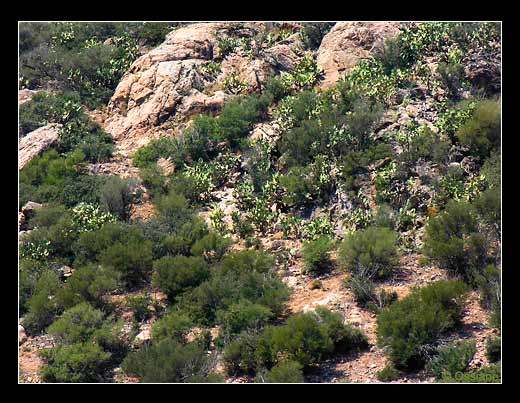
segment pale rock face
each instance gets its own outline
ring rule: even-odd
[[[357,64],[360,59],[370,56],[376,47],[381,45],[386,38],[395,36],[399,30],[399,23],[395,22],[338,22],[323,39],[317,54],[317,64],[324,70],[324,79],[322,83],[322,87],[329,87],[335,84],[340,78],[346,74]]]
[[[58,138],[61,125],[57,124],[50,124],[37,129],[23,137],[19,141],[19,170],[23,169],[33,158],[39,155],[53,144]]]
[[[141,57],[134,62],[117,87],[108,105],[109,118],[105,122],[104,129],[114,137],[122,153],[128,156],[153,139],[163,136],[175,135],[170,122],[183,124],[190,117],[196,114],[215,111],[233,96],[221,91],[226,78],[232,74],[236,74],[238,79],[245,84],[245,93],[258,90],[273,71],[293,68],[301,56],[294,52],[293,48],[298,46],[297,34],[271,48],[261,52],[261,56],[250,60],[247,55],[240,52],[229,54],[220,64],[220,70],[216,77],[204,73],[202,67],[211,61],[219,63],[218,46],[218,39],[230,36],[232,23],[202,23],[192,24],[174,31],[167,35],[164,43]],[[239,30],[234,29],[234,34],[240,37],[253,37],[263,24],[242,24]]]

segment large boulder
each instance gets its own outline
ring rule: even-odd
[[[52,145],[59,137],[59,130],[62,126],[58,124],[49,124],[30,132],[19,140],[19,170],[23,169],[32,159],[40,154]]]
[[[322,83],[322,87],[328,87],[335,84],[340,78],[346,74],[363,58],[370,56],[376,47],[381,45],[387,37],[395,36],[398,33],[400,24],[396,22],[338,22],[323,39],[318,50],[317,59],[317,64],[321,67],[324,72],[324,79]]]
[[[177,133],[172,127],[172,122],[177,125],[185,123],[191,115],[217,110],[233,95],[225,92],[224,83],[231,74],[245,86],[243,93],[254,91],[259,88],[272,72],[293,66],[299,56],[290,50],[298,44],[294,38],[264,50],[252,58],[245,51],[233,51],[224,57],[220,54],[219,40],[227,38],[253,38],[262,28],[262,24],[254,23],[239,24],[223,23],[195,23],[170,32],[162,44],[139,58],[134,62],[117,87],[108,105],[109,116],[103,127],[116,139],[120,150],[128,156],[152,139],[162,136],[172,136]],[[210,74],[203,68],[210,62],[219,63],[219,69],[216,74]]]

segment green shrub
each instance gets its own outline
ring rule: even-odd
[[[464,372],[467,368],[473,357],[476,352],[476,347],[475,342],[468,341],[466,342],[460,342],[451,344],[441,348],[438,351],[438,355],[434,357],[427,363],[426,370],[438,379],[449,377],[454,377],[457,372]]]
[[[53,270],[42,272],[37,281],[33,293],[26,303],[27,309],[27,313],[24,319],[24,326],[30,335],[38,333],[52,323],[55,317],[62,310],[54,297],[60,288],[61,284],[57,274]]]
[[[298,362],[289,360],[285,360],[280,362],[268,371],[263,374],[259,374],[256,379],[256,382],[267,383],[304,383],[304,378],[302,370],[302,365]]]
[[[138,192],[136,180],[126,179],[127,180],[122,179],[118,176],[108,176],[105,180],[103,185],[100,190],[101,194],[100,200],[103,207],[106,211],[118,217],[124,221],[129,221],[133,205],[139,200],[140,196]]]
[[[185,223],[191,219],[193,213],[189,207],[187,200],[183,196],[170,192],[168,195],[161,197],[156,201],[155,206],[157,213],[158,219],[168,225],[171,231],[174,232],[181,228]]]
[[[223,353],[223,360],[226,371],[230,374],[251,374],[256,370],[257,364],[255,354],[259,338],[259,335],[249,332],[244,332],[237,338],[227,343]]]
[[[341,316],[323,307],[319,307],[314,313],[303,313],[290,317],[284,325],[275,327],[266,327],[256,346],[255,356],[258,364],[269,369],[278,363],[281,357],[299,362],[305,368],[316,364],[336,351],[346,352],[358,348],[366,348],[368,339],[358,330],[344,324]]]
[[[172,311],[157,321],[152,328],[152,334],[154,341],[159,342],[165,339],[171,339],[176,340],[182,343],[186,342],[186,337],[189,332],[194,326],[194,324],[190,317],[185,313],[180,311]]]
[[[427,161],[433,161],[434,163],[441,164],[446,163],[451,144],[441,139],[441,137],[429,128],[423,126],[420,132],[409,140],[408,140],[404,151],[399,156],[399,161],[406,163],[410,166],[414,166],[418,160],[423,159]]]
[[[210,232],[198,240],[192,245],[191,249],[191,253],[196,256],[201,256],[209,262],[219,261],[227,250],[231,244],[231,240],[227,237],[225,237],[219,234],[214,232]]]
[[[221,262],[222,267],[214,271],[210,279],[188,293],[184,294],[180,304],[199,322],[206,325],[212,325],[216,319],[216,311],[225,310],[231,305],[237,303],[241,300],[246,299],[253,303],[260,304],[267,307],[276,315],[281,313],[289,295],[289,291],[286,285],[278,279],[276,275],[267,270],[271,268],[271,259],[265,260],[265,258],[251,255],[260,251],[242,251],[251,253],[247,259],[243,256],[234,257],[230,255]]]
[[[222,260],[220,272],[223,274],[234,273],[240,275],[254,272],[261,273],[268,273],[274,266],[274,258],[268,253],[264,251],[243,250],[241,251],[234,252],[228,255]]]
[[[488,338],[487,342],[486,343],[486,358],[487,356],[489,362],[491,363],[495,363],[500,361],[501,359],[501,337],[495,337],[491,338]]]
[[[117,242],[103,250],[99,256],[99,262],[104,265],[114,267],[120,273],[122,281],[128,286],[133,286],[143,280],[150,271],[152,267],[152,242],[134,238],[124,242]]]
[[[207,355],[205,350],[195,343],[182,344],[172,339],[165,339],[155,344],[146,345],[137,351],[129,354],[124,360],[122,364],[122,368],[125,373],[131,376],[138,376],[141,382],[146,383],[154,382],[161,383],[181,383],[193,381],[197,381],[202,382],[209,377],[214,366],[213,357]]]
[[[200,217],[194,216],[191,220],[182,225],[180,229],[172,235],[168,235],[162,238],[155,238],[157,243],[161,242],[168,253],[172,255],[176,255],[180,254],[188,256],[192,253],[191,250],[196,243],[210,233],[206,223]]]
[[[205,261],[200,257],[188,257],[179,255],[174,257],[166,256],[154,262],[154,273],[152,278],[153,284],[161,289],[168,297],[172,302],[180,294],[190,289],[199,285],[209,277],[209,268]]]
[[[439,336],[449,330],[456,328],[459,324],[467,289],[463,282],[457,281],[439,281],[422,288],[416,288],[406,297],[392,304],[381,312],[378,318],[378,342],[380,346],[389,349],[389,357],[399,369],[411,369],[421,367],[424,363],[426,358],[422,352],[425,346],[435,342]]]
[[[454,275],[459,275],[466,280],[473,282],[476,275],[481,272],[486,263],[487,255],[487,241],[478,231],[477,220],[469,203],[452,201],[446,206],[446,210],[430,220],[426,227],[426,236],[423,248],[424,254],[434,261],[442,268],[447,270]]]
[[[95,309],[86,302],[83,302],[65,311],[47,330],[48,334],[52,335],[62,344],[70,344],[91,342],[95,342],[107,350],[116,351],[122,347],[118,336],[122,323],[115,323],[110,320],[105,320],[103,312]]]
[[[382,370],[378,371],[376,375],[377,379],[382,382],[390,382],[399,379],[399,378],[401,374],[392,364],[385,366]]]
[[[308,49],[317,49],[321,43],[323,38],[330,30],[334,26],[334,22],[308,22],[303,24],[303,29],[299,32],[302,37],[305,45]]]
[[[137,322],[141,322],[148,319],[152,316],[152,312],[150,311],[149,307],[153,302],[148,293],[132,297],[131,297],[126,300],[126,306],[132,310],[134,319]]]
[[[26,313],[28,308],[28,302],[34,293],[35,293],[38,281],[42,274],[49,271],[53,273],[51,276],[54,276],[52,267],[46,262],[39,261],[28,257],[21,257],[19,261],[19,300],[20,314],[22,315]]]
[[[330,269],[332,264],[329,253],[330,253],[332,246],[332,240],[326,236],[322,236],[317,239],[304,243],[302,250],[302,255],[304,262],[306,271],[312,274],[319,274]]]
[[[102,297],[118,288],[120,277],[119,273],[112,267],[106,267],[95,264],[89,264],[75,270],[74,275],[69,278],[64,286],[58,293],[57,298],[61,305],[65,307],[71,307],[83,301],[87,301],[94,306],[102,308],[105,304]]]
[[[41,371],[43,379],[47,382],[69,382],[73,383],[86,382],[98,382],[102,381],[102,374],[109,366],[111,355],[109,352],[105,351],[96,343],[85,342],[68,345],[62,345],[49,350],[45,350],[42,354],[46,362]]]
[[[46,205],[34,211],[34,216],[28,220],[28,225],[29,229],[33,229],[37,227],[42,228],[48,228],[57,223],[60,219],[68,214],[65,206],[61,205]]]
[[[242,332],[250,330],[257,331],[267,323],[272,318],[273,314],[270,309],[262,305],[252,303],[247,300],[243,300],[231,305],[225,310],[217,311],[217,321],[221,326],[220,335],[224,340],[225,342],[238,335]]]
[[[355,274],[368,277],[383,278],[389,276],[397,266],[399,261],[396,246],[396,235],[393,231],[383,227],[370,227],[366,229],[357,231],[347,236],[341,245],[339,252],[340,260],[348,270]]]
[[[483,159],[490,155],[490,151],[499,149],[500,145],[501,131],[501,121],[500,102],[488,100],[479,102],[476,106],[470,119],[468,120],[457,130],[456,135],[461,144],[468,146],[472,154]]]

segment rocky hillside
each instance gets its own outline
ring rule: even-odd
[[[66,78],[51,72],[21,77],[27,87],[20,92],[20,378],[22,382],[495,382],[500,381],[501,232],[500,149],[501,28],[493,23],[408,23],[388,22],[272,23],[251,22],[137,26],[126,29],[108,24],[101,29],[62,24],[26,28],[30,36],[21,59],[34,64],[33,56],[47,45],[59,57],[73,51],[99,66],[95,72],[77,61]]]

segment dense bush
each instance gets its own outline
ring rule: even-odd
[[[427,363],[426,370],[438,379],[449,377],[454,377],[457,372],[464,372],[467,368],[473,357],[476,352],[476,347],[475,342],[467,341],[469,342],[460,342],[451,344],[441,348],[438,350],[438,354]]]
[[[396,246],[396,235],[393,231],[383,227],[370,227],[364,230],[357,231],[347,236],[341,245],[339,252],[340,260],[348,270],[355,274],[371,278],[383,278],[389,276],[397,266],[399,261]]]
[[[155,203],[156,210],[158,219],[169,227],[170,231],[174,232],[178,230],[187,222],[191,219],[193,213],[188,204],[186,198],[173,192],[171,192],[166,195],[159,198]]]
[[[194,326],[194,324],[190,317],[185,313],[180,311],[172,311],[164,316],[155,323],[152,329],[152,335],[154,340],[158,342],[164,339],[171,339],[176,340],[182,343],[186,342],[186,337],[189,332]]]
[[[228,369],[249,372],[259,368],[265,368],[269,369],[280,362],[282,358],[295,361],[301,364],[303,368],[308,368],[337,351],[345,352],[360,348],[365,348],[367,344],[367,339],[361,331],[343,323],[341,315],[334,313],[323,307],[318,307],[314,313],[302,313],[288,318],[285,324],[280,326],[267,326],[259,336],[253,336],[246,333],[227,346],[223,355]]]
[[[80,343],[61,345],[53,349],[43,351],[42,355],[46,362],[41,371],[42,377],[47,382],[69,382],[73,383],[84,382],[98,382],[102,381],[102,374],[110,365],[111,356],[109,352],[105,351],[96,343],[85,342]]]
[[[382,370],[378,371],[376,375],[377,379],[382,382],[390,382],[399,378],[401,374],[392,364],[385,366]]]
[[[83,301],[87,301],[94,306],[102,308],[105,304],[102,297],[118,288],[120,281],[120,274],[112,267],[107,267],[95,264],[89,264],[75,270],[74,275],[69,278],[63,288],[61,288],[56,297],[61,305],[65,307],[71,307]]]
[[[250,330],[257,331],[263,327],[273,316],[273,314],[270,309],[262,305],[252,303],[246,299],[230,306],[226,310],[218,311],[217,314],[217,322],[221,325],[220,332],[220,337],[222,337],[225,342],[238,335],[242,332]]]
[[[486,343],[486,358],[487,356],[489,362],[491,363],[495,363],[500,361],[501,359],[501,337],[495,337],[493,338],[489,338]]]
[[[81,303],[66,311],[48,329],[48,333],[54,336],[59,343],[56,347],[43,351],[42,355],[46,362],[42,369],[42,375],[47,382],[94,382],[102,380],[104,371],[118,360],[125,351],[125,347],[119,337],[122,324],[109,319],[105,319],[103,312],[94,309],[87,303]]]
[[[100,190],[101,195],[100,198],[101,204],[106,211],[117,216],[121,220],[125,221],[129,220],[133,205],[138,201],[140,195],[137,188],[138,184],[135,180],[129,179],[124,180],[117,176],[110,176],[105,178],[104,183]]]
[[[202,382],[215,379],[212,373],[214,365],[214,360],[212,356],[208,356],[205,350],[195,343],[182,344],[172,339],[165,339],[155,344],[146,345],[137,351],[129,354],[124,360],[122,364],[122,369],[126,374],[139,377],[140,381],[146,383],[152,382],[165,383],[180,383],[197,381]]]
[[[429,221],[426,227],[426,236],[423,248],[424,253],[441,267],[447,270],[454,275],[459,275],[466,280],[473,282],[475,277],[485,267],[487,258],[487,242],[485,238],[478,230],[478,222],[469,203],[451,201],[444,211]]]
[[[123,283],[128,286],[132,286],[143,280],[152,268],[152,242],[144,239],[142,232],[136,227],[114,223],[108,223],[97,230],[82,233],[75,245],[76,257],[75,265],[82,265],[90,262],[103,264],[101,265],[114,268],[119,275]]]
[[[226,310],[230,305],[237,303],[241,300],[246,299],[253,303],[260,304],[267,307],[276,315],[280,314],[289,295],[289,291],[286,285],[282,282],[270,271],[272,259],[264,255],[255,256],[254,253],[262,253],[258,251],[242,251],[243,255],[235,256],[231,255],[221,263],[222,267],[214,271],[210,279],[183,296],[181,304],[197,321],[208,325],[215,322],[217,310]]]
[[[302,365],[295,361],[287,360],[282,361],[269,370],[262,374],[258,374],[256,378],[256,382],[265,383],[304,383],[304,378],[302,370]]]
[[[394,303],[380,313],[378,317],[378,344],[389,349],[389,356],[397,368],[410,369],[421,367],[427,359],[423,350],[445,332],[458,327],[467,289],[463,282],[456,281],[439,281],[422,288],[415,289],[406,297]]]
[[[154,262],[154,273],[152,278],[153,284],[161,289],[168,297],[172,302],[180,294],[192,288],[197,286],[209,277],[209,269],[207,263],[200,257],[188,257],[179,255],[174,257],[166,256]]]
[[[212,262],[219,261],[232,243],[230,239],[219,234],[214,232],[210,232],[192,244],[191,253],[196,256],[201,256],[205,258],[208,262]]]
[[[501,120],[500,103],[496,101],[487,100],[479,102],[476,106],[470,119],[465,122],[456,132],[456,136],[462,144],[468,146],[472,154],[483,159],[489,156],[492,150],[496,150],[500,148],[501,130]]]
[[[322,236],[317,239],[305,242],[302,248],[302,255],[304,262],[306,271],[312,274],[319,274],[329,269],[332,264],[329,253],[330,253],[332,246],[332,240],[326,236]]]
[[[26,302],[27,312],[23,322],[25,328],[30,334],[34,334],[38,333],[52,323],[55,317],[62,309],[57,303],[55,296],[61,286],[58,275],[52,270],[42,272],[35,284],[31,297]]]

